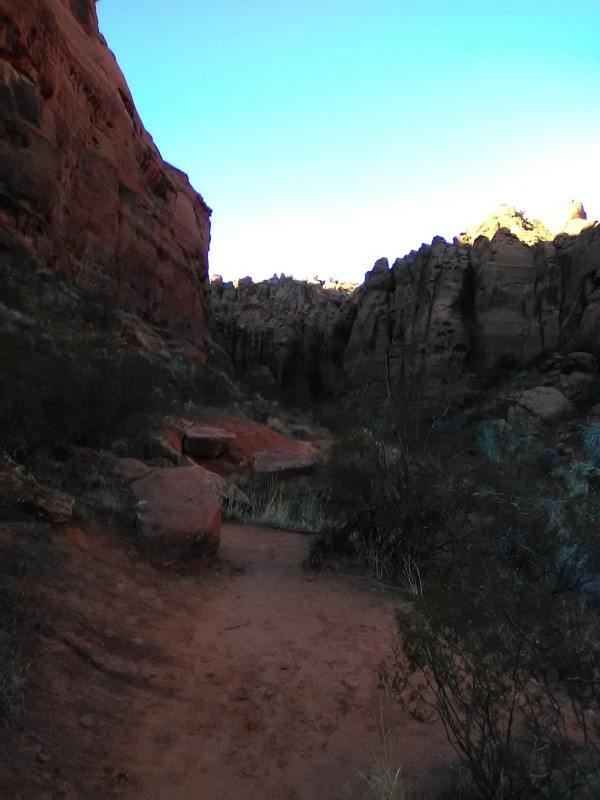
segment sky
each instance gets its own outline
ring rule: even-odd
[[[360,281],[380,256],[394,260],[439,234],[450,240],[506,202],[542,220],[559,201],[582,200],[589,218],[600,219],[600,2],[596,0],[146,0],[97,0],[100,27],[127,80],[140,116],[165,159],[188,174],[192,184],[213,210],[209,272],[229,280],[249,275],[258,280],[278,274]]]

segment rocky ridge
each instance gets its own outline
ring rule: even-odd
[[[155,322],[179,327],[199,337],[206,335],[207,259],[210,235],[210,209],[190,184],[185,174],[164,162],[141,121],[124,78],[99,29],[94,0],[14,0],[0,13],[0,248],[4,269],[26,264],[55,270],[89,295],[109,298],[120,307]]]
[[[254,284],[246,279],[235,285],[217,281],[210,286],[214,336],[240,370],[263,368],[265,377],[284,387],[307,387],[314,396],[378,381],[394,394],[420,392],[432,399],[465,396],[474,386],[472,378],[508,365],[523,365],[559,350],[595,350],[600,309],[600,227],[586,219],[582,205],[573,203],[562,231],[554,239],[549,228],[506,206],[481,225],[448,243],[440,237],[390,264],[387,259],[379,259],[356,292],[343,292],[285,278]]]

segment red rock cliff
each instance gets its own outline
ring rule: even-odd
[[[202,336],[206,331],[207,261],[210,233],[210,209],[191,186],[185,174],[165,163],[139,118],[124,77],[98,29],[95,2],[87,0],[0,0],[0,252],[5,258],[21,254],[68,277],[82,290],[110,296],[119,306],[154,321],[180,326]]]

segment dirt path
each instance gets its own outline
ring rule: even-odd
[[[226,524],[222,532],[223,570],[189,576],[162,574],[108,545],[103,538],[72,530],[69,535],[79,552],[60,594],[60,620],[51,642],[53,651],[37,688],[48,705],[61,710],[62,717],[49,716],[39,702],[29,714],[43,714],[44,734],[28,744],[39,776],[37,786],[47,782],[65,798],[123,797],[127,800],[354,800],[371,796],[360,772],[368,774],[380,740],[380,707],[382,703],[387,728],[394,728],[406,777],[416,785],[426,785],[443,766],[435,753],[447,750],[441,731],[409,720],[378,688],[378,663],[390,653],[394,610],[403,598],[385,596],[366,580],[301,569],[309,541],[302,535]],[[58,608],[56,597],[48,596],[48,602]],[[23,790],[22,797],[38,796]]]

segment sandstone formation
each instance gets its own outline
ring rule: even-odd
[[[212,284],[211,291],[215,335],[238,369],[262,366],[280,386],[307,387],[315,394],[380,383],[391,396],[417,392],[435,400],[463,396],[484,374],[531,361],[563,349],[599,354],[600,300],[600,228],[586,220],[582,206],[576,203],[564,227],[586,227],[577,235],[562,233],[552,240],[548,227],[530,221],[508,207],[478,228],[479,235],[464,234],[451,243],[439,238],[389,265],[387,259],[380,259],[357,291],[343,295],[287,279],[259,283]]]
[[[138,116],[129,89],[99,30],[94,0],[11,0],[0,13],[0,248],[3,267],[16,268],[25,263],[58,271],[87,293],[110,298],[127,311],[147,317],[150,321],[178,326],[202,337],[206,332],[207,257],[210,233],[210,209],[192,188],[185,174],[164,162]]]
[[[528,219],[523,212],[511,206],[503,205],[490,215],[481,223],[468,229],[454,239],[456,243],[472,244],[481,236],[491,239],[497,231],[504,228],[516,236],[523,242],[530,245],[543,241],[550,241],[560,234],[576,235],[589,227],[593,227],[597,223],[588,220],[583,205],[579,202],[573,200],[565,204],[560,204],[547,222]]]

